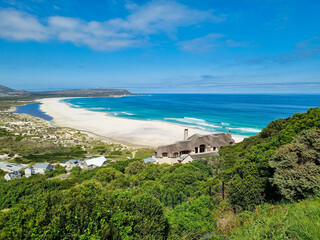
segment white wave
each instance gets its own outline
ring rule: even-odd
[[[252,128],[243,128],[239,127],[241,128],[226,128],[232,130],[236,130],[244,132],[251,132],[258,133],[262,130],[258,129]]]
[[[82,108],[79,106],[71,103],[65,102],[67,105],[73,108]]]
[[[215,128],[221,128],[223,127],[207,123],[205,120],[201,119],[186,117],[182,118],[165,118],[165,120],[172,120],[185,123],[197,125],[206,127]]]
[[[133,116],[131,115],[136,115],[131,113],[125,112],[121,112],[121,114]]]
[[[231,124],[229,123],[221,122],[221,125],[224,125],[229,126]]]
[[[134,115],[134,114],[126,112],[111,112],[112,115],[117,116],[122,115],[126,115],[130,116]]]
[[[93,107],[88,109],[92,110],[105,110],[105,108],[101,107]]]

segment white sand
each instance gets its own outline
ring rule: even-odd
[[[67,103],[61,102],[62,98],[52,98],[48,99],[40,99],[39,102],[43,103],[40,108],[44,112],[53,117],[53,123],[58,126],[63,127],[69,127],[84,131],[90,132],[107,138],[111,140],[128,144],[140,146],[156,147],[160,145],[169,144],[179,140],[183,140],[184,131],[185,127],[189,129],[189,136],[195,133],[206,134],[210,133],[201,130],[188,127],[181,125],[159,121],[153,121],[135,120],[111,116],[108,115],[102,112],[95,112],[84,109],[70,107]],[[233,139],[237,142],[243,141],[243,136],[232,135]]]

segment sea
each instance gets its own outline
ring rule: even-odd
[[[72,107],[77,108],[83,108],[91,111],[100,112],[105,112],[112,116],[140,120],[155,120],[169,122],[191,127],[211,132],[230,132],[235,135],[248,136],[256,135],[258,133],[272,121],[281,118],[286,118],[298,112],[306,112],[310,107],[320,107],[320,94],[311,95],[293,94],[152,94],[141,96],[132,96],[116,98],[74,98],[62,100]],[[41,111],[40,108],[41,103],[35,103],[17,107],[16,113],[25,113],[51,121],[52,117]]]
[[[273,120],[281,118],[286,118],[298,112],[306,112],[310,107],[320,107],[320,95],[284,94],[152,94],[143,96],[132,96],[117,98],[75,98],[62,100],[75,108],[83,108],[92,111],[105,112],[112,116],[140,120],[155,120],[169,122],[179,124],[212,132],[230,132],[237,135],[248,136],[256,135],[269,123]]]

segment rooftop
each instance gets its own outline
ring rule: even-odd
[[[48,163],[38,163],[34,165],[33,168],[41,168],[46,169],[51,165]]]
[[[18,171],[24,168],[24,166],[23,165],[13,164],[15,163],[4,162],[0,162],[0,168],[7,169],[9,171]]]
[[[106,161],[106,158],[103,156],[96,158],[86,159],[85,161],[89,167],[89,165],[94,165],[99,167],[103,165]]]

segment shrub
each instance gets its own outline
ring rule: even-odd
[[[280,148],[272,158],[270,164],[275,171],[275,173],[271,181],[276,186],[277,186],[282,196],[289,200],[295,200],[304,198],[311,194],[313,194],[320,189],[320,130],[310,130],[304,132],[291,143]]]
[[[144,161],[136,161],[129,163],[129,164],[125,169],[125,173],[129,175],[133,175],[138,173],[141,172],[146,169],[146,163],[145,165]]]

